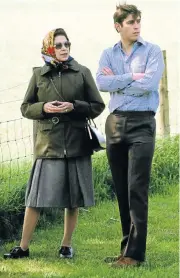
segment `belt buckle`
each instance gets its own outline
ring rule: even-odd
[[[53,117],[52,119],[52,123],[56,125],[57,124],[59,123],[59,118],[57,117]]]

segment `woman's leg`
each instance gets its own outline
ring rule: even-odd
[[[29,243],[31,239],[36,226],[39,219],[40,214],[40,210],[39,210],[35,208],[30,207],[26,207],[24,220],[23,227],[22,236],[21,240],[20,247],[24,250],[28,249]]]
[[[78,214],[79,210],[78,208],[68,209],[70,208],[66,209],[65,208],[64,217],[64,235],[62,241],[61,246],[65,246],[70,247],[71,245],[71,241],[73,232],[75,229],[77,222],[78,218]]]

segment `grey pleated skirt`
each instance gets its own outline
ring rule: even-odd
[[[94,205],[94,195],[92,177],[92,164],[90,155],[85,157],[72,158],[54,159],[37,159],[34,164],[31,173],[27,186],[25,199],[25,203],[26,207],[34,207],[38,208],[51,207],[67,208],[88,207]]]

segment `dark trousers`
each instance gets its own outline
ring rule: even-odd
[[[116,111],[108,116],[105,127],[107,143],[107,155],[112,174],[118,201],[123,237],[121,244],[121,252],[124,252],[124,256],[133,258],[140,261],[145,261],[147,230],[148,206],[148,192],[152,160],[154,152],[156,123],[153,112],[124,112]]]

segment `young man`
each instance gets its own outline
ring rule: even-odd
[[[158,46],[145,41],[140,37],[141,21],[141,13],[136,6],[124,4],[116,7],[116,11],[114,15],[114,24],[116,31],[120,34],[121,40],[112,47],[104,50],[100,59],[97,75],[97,83],[100,90],[104,92],[110,92],[110,101],[109,106],[110,114],[107,118],[105,127],[107,142],[107,154],[117,195],[118,202],[122,227],[123,238],[121,242],[120,252],[120,256],[106,258],[106,262],[112,262],[112,267],[136,266],[145,260],[147,229],[148,207],[148,191],[151,167],[154,150],[156,122],[154,117],[159,103],[158,87],[164,68],[163,58],[161,50]]]

